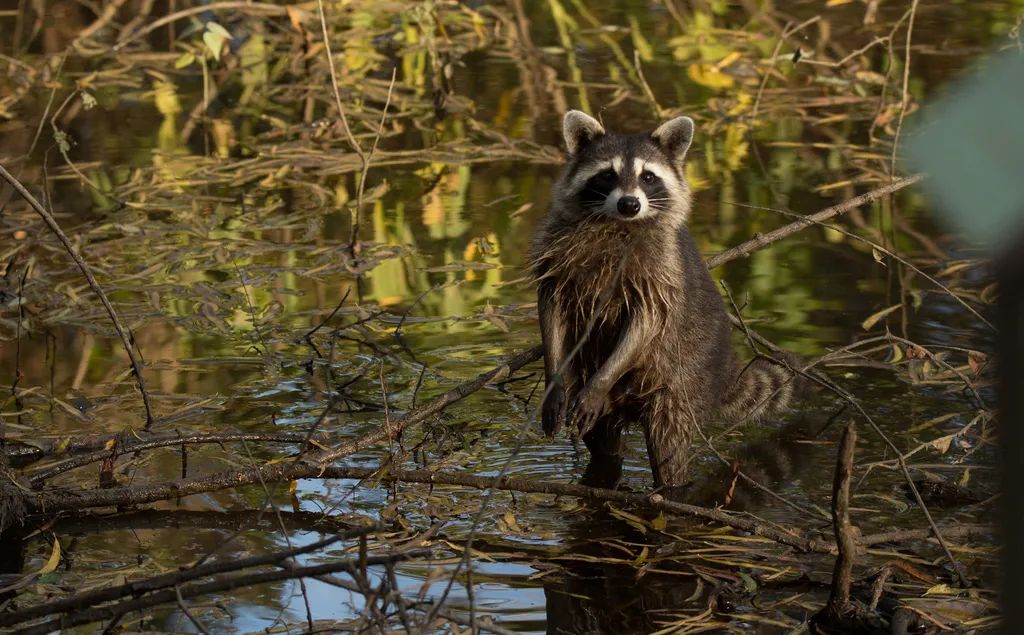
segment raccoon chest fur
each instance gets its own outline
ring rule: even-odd
[[[672,326],[672,304],[678,304],[682,290],[677,283],[681,279],[673,245],[653,227],[649,228],[596,221],[579,225],[550,243],[539,264],[539,282],[548,289],[566,328],[566,347],[578,351],[569,361],[573,376],[585,383],[609,357],[627,326],[641,316],[656,326],[658,342],[665,342],[662,332]],[[639,379],[633,371],[644,370],[654,358],[649,357],[636,360],[625,379]]]

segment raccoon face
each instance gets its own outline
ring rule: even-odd
[[[635,221],[668,214],[683,223],[689,212],[689,190],[682,171],[684,158],[693,136],[693,121],[687,117],[674,118],[647,135],[628,135],[608,134],[598,121],[579,111],[570,111],[564,116],[563,131],[570,156],[570,162],[559,188],[563,203],[569,203],[588,216],[596,213],[619,221]]]

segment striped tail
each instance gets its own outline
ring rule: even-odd
[[[733,422],[756,421],[763,417],[783,410],[792,405],[794,400],[805,392],[807,385],[807,379],[790,369],[801,369],[804,364],[795,356],[784,352],[776,359],[760,357],[754,359],[739,371],[730,390],[726,394],[720,406],[719,414],[725,420]]]

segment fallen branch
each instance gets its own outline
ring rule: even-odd
[[[70,595],[55,601],[28,607],[8,613],[0,613],[0,628],[39,618],[89,607],[100,603],[113,601],[126,596],[138,596],[161,589],[175,586],[208,576],[261,566],[276,565],[296,556],[317,551],[343,540],[357,538],[382,528],[378,526],[368,526],[347,531],[304,546],[263,555],[239,559],[230,558],[126,583],[118,586],[96,589]]]
[[[112,452],[122,455],[155,448],[183,445],[238,442],[295,443],[305,444],[309,437],[304,433],[255,433],[209,434],[196,433],[181,435],[164,435],[119,443],[111,450],[103,446],[120,435],[114,436],[101,446],[102,449],[61,461],[28,474],[29,484],[33,488],[37,487],[53,477],[82,466],[101,461],[110,456]]]
[[[539,346],[518,354],[496,368],[457,386],[421,407],[358,438],[335,447],[309,454],[292,462],[269,464],[258,467],[226,471],[202,477],[178,480],[139,486],[77,491],[55,490],[28,493],[23,496],[28,513],[48,513],[101,507],[135,505],[249,485],[320,477],[329,463],[363,450],[387,439],[396,439],[406,430],[427,420],[448,406],[475,392],[491,382],[504,379],[523,366],[541,358],[542,352]]]
[[[837,555],[836,544],[827,539],[807,538],[797,531],[780,531],[772,525],[745,513],[741,514],[670,501],[657,494],[649,495],[564,483],[559,483],[514,477],[494,477],[434,472],[427,470],[405,470],[347,467],[331,467],[324,470],[323,477],[359,480],[376,479],[381,482],[399,482],[470,487],[478,489],[494,489],[515,492],[569,496],[593,502],[612,502],[715,522],[779,542],[803,551]],[[877,544],[934,539],[933,529],[902,530],[866,535],[855,540],[858,547],[863,549]],[[958,525],[943,528],[944,535],[958,538],[991,536],[992,527],[984,525]]]

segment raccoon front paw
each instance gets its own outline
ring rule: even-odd
[[[582,390],[575,400],[572,410],[572,427],[577,428],[576,437],[581,438],[593,428],[597,421],[608,409],[608,392],[588,386]]]
[[[542,423],[542,429],[547,436],[552,436],[562,429],[565,419],[565,396],[563,388],[559,385],[555,385],[548,391],[543,400],[541,415]]]

